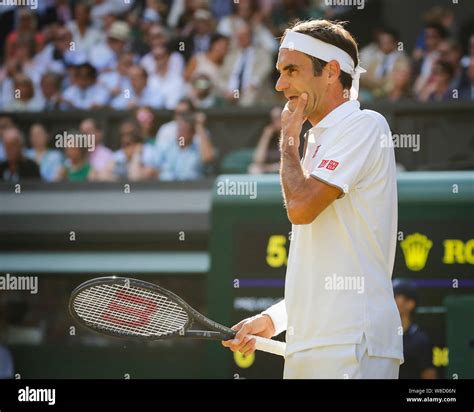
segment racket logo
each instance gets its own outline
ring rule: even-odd
[[[109,322],[116,325],[131,327],[141,327],[149,325],[150,321],[150,316],[156,312],[157,304],[151,300],[141,296],[132,295],[122,291],[117,291],[114,296],[116,298],[111,302],[110,302],[102,316],[101,315],[102,320]]]

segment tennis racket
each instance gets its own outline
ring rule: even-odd
[[[213,340],[229,340],[235,337],[237,332],[207,318],[195,310],[177,295],[157,285],[140,280],[113,276],[92,279],[81,284],[71,294],[69,308],[71,315],[81,324],[97,332],[115,337],[134,338],[141,340],[154,340],[172,338],[193,338]],[[285,343],[256,336],[250,336],[256,340],[256,349],[277,355],[284,356],[285,350]],[[192,328],[195,324],[198,324],[206,330]]]

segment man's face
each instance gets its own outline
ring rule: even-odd
[[[309,115],[315,111],[327,88],[326,84],[323,76],[315,76],[312,61],[310,57],[298,51],[287,49],[280,49],[277,64],[277,70],[281,73],[275,87],[277,91],[282,92],[289,101],[289,109],[293,111],[295,109],[296,99],[305,91],[308,95],[308,99],[305,111],[305,115]]]
[[[17,161],[21,158],[22,150],[22,144],[21,137],[16,129],[8,129],[4,134],[4,145],[6,156],[9,161]]]
[[[381,51],[385,54],[389,54],[395,51],[397,44],[395,39],[390,34],[386,33],[382,33],[379,37],[379,46]]]
[[[85,89],[90,86],[94,83],[94,79],[90,76],[89,70],[83,67],[78,69],[77,74],[77,84],[79,88],[84,89]]]
[[[409,298],[402,294],[396,294],[395,296],[395,300],[399,311],[401,316],[405,316],[410,315],[410,314],[414,309],[416,305],[414,300]]]
[[[432,28],[426,28],[425,31],[425,38],[427,50],[431,52],[437,48],[441,40],[441,37],[439,33],[436,29]]]

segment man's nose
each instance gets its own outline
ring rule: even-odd
[[[281,92],[287,89],[288,87],[288,83],[286,80],[285,81],[281,75],[280,76],[277,81],[275,87],[276,91]]]

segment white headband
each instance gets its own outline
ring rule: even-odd
[[[352,76],[352,86],[350,92],[350,100],[357,100],[358,95],[360,74],[366,72],[366,70],[359,66],[354,68],[354,62],[352,58],[348,53],[333,45],[324,42],[311,36],[292,31],[287,32],[279,49],[285,48],[302,52],[327,62],[334,60],[338,61],[341,70]]]

